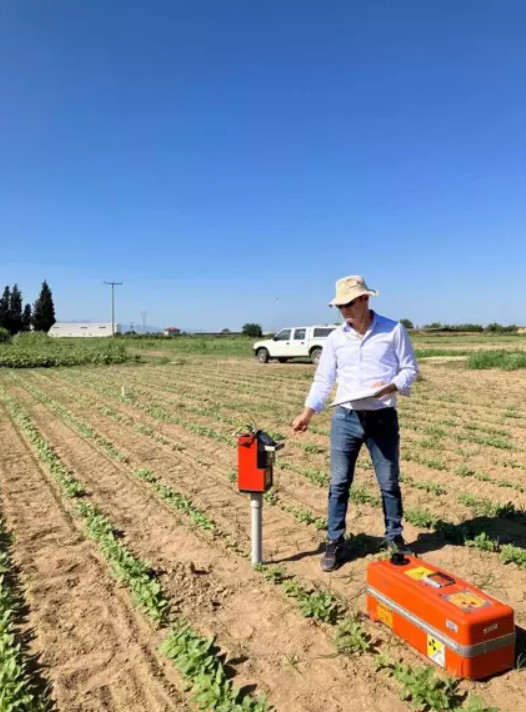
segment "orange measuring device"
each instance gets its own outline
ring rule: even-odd
[[[381,622],[422,654],[454,676],[475,679],[485,678],[513,667],[515,648],[515,629],[512,608],[465,581],[412,555],[396,553],[390,559],[370,563],[367,570],[367,611],[372,620]]]

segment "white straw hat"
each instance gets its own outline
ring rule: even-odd
[[[379,294],[379,290],[370,289],[367,285],[363,277],[358,275],[344,277],[336,282],[336,296],[329,302],[329,306],[340,306],[348,303],[360,296],[366,294],[372,296],[376,296]]]

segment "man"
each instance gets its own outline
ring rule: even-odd
[[[381,492],[385,525],[385,544],[390,551],[408,551],[402,535],[402,501],[399,483],[399,430],[396,406],[396,394],[409,395],[409,387],[418,375],[418,369],[408,335],[401,324],[379,315],[369,309],[369,297],[378,295],[378,291],[369,288],[362,276],[349,276],[336,281],[336,296],[328,305],[339,307],[345,322],[331,333],[326,341],[303,412],[291,423],[295,432],[305,432],[314,414],[321,411],[336,378],[338,384],[335,401],[342,404],[336,406],[332,417],[330,441],[331,478],[328,501],[328,534],[326,550],[321,560],[322,571],[331,571],[338,567],[343,553],[343,541],[350,488],[353,480],[355,465],[362,443],[366,444],[372,460]]]

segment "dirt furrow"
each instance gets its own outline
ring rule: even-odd
[[[254,571],[248,562],[234,555],[228,557],[208,539],[203,539],[188,527],[179,524],[142,485],[126,476],[124,466],[112,463],[62,423],[52,417],[47,409],[25,397],[20,397],[39,429],[53,444],[60,457],[87,487],[94,502],[102,511],[110,512],[112,521],[125,532],[134,551],[161,571],[163,588],[178,611],[196,623],[203,632],[217,634],[232,658],[238,658],[237,672],[240,684],[260,683],[277,709],[293,712],[318,712],[322,709],[332,712],[353,712],[357,710],[401,711],[407,708],[388,687],[377,688],[374,684],[365,689],[359,683],[364,679],[375,682],[370,662],[364,659],[349,661],[333,657],[334,650],[325,631],[300,617],[291,603]],[[287,656],[296,656],[301,662],[301,684],[298,684],[298,670],[287,663]]]
[[[187,710],[186,705],[173,686],[161,677],[154,653],[157,642],[145,624],[137,619],[124,594],[108,581],[107,573],[91,542],[87,542],[59,501],[59,496],[31,455],[2,407],[0,422],[0,483],[6,519],[15,536],[14,557],[22,571],[30,611],[29,620],[37,635],[34,647],[43,651],[41,660],[53,687],[52,692],[58,709],[64,712],[96,712],[104,710],[128,712]]]
[[[190,453],[198,451],[202,444],[202,440],[194,436],[194,444],[187,442],[187,449],[182,456],[187,460],[185,466],[174,465],[175,457],[158,443],[153,443],[147,456],[146,466],[150,466],[179,488],[192,493],[192,497],[203,510],[209,512],[222,528],[240,539],[249,531],[249,514],[247,504],[225,480],[223,471],[213,466],[203,471],[202,465],[195,467],[194,477],[188,478],[185,473],[190,466],[194,470]],[[289,564],[297,575],[316,581],[320,574],[314,554],[322,549],[320,545],[324,535],[297,523],[275,508],[265,507],[265,539],[269,542],[267,552],[274,560],[293,559]],[[446,566],[441,559],[441,550],[445,551],[447,557],[450,550],[465,561],[486,562],[488,554],[445,544],[432,534],[406,524],[406,536],[415,543],[415,550],[437,558],[436,563]],[[99,423],[104,433],[109,433],[114,441],[121,444],[137,466],[145,466],[145,454],[144,437],[130,432],[127,427],[102,417]],[[321,516],[325,514],[326,493],[287,471],[279,476],[288,478],[284,489],[292,495],[292,502],[308,503],[312,510]],[[366,506],[352,504],[350,508],[348,519],[349,531],[362,532],[380,539],[383,534],[383,523],[381,513]],[[447,502],[448,519],[471,521],[490,530],[503,521],[465,515],[466,508]],[[518,538],[523,528],[516,524],[506,522],[509,537],[515,531]],[[91,408],[83,411],[83,418],[93,425],[97,418],[95,413],[90,418]],[[78,411],[78,401],[72,391],[66,401]],[[295,559],[296,555],[304,551],[312,553],[308,561]],[[525,573],[519,570],[512,575],[519,587]],[[498,567],[502,567],[495,555],[491,555]],[[346,590],[347,595],[353,595],[357,592]],[[58,395],[60,389],[54,388],[54,395]],[[223,448],[217,448],[218,458]]]
[[[491,593],[510,602],[516,609],[519,622],[525,623],[526,605],[522,595],[524,574],[512,567],[504,567],[494,555],[470,550],[463,547],[445,546],[431,534],[420,534],[416,549],[429,560],[466,578],[483,587]],[[296,525],[284,535],[274,532],[265,524],[265,549],[268,556],[276,562],[285,560],[290,571],[306,580],[317,581],[330,579],[332,589],[354,599],[358,607],[363,606],[363,584],[368,558],[359,558],[328,577],[319,571],[317,559],[319,540],[314,533],[311,538],[313,546],[309,547],[305,539],[304,527]],[[133,451],[135,438],[126,428],[103,419],[99,424],[103,427],[102,432],[109,434],[116,444]],[[207,488],[200,483],[202,491],[199,496],[199,486],[194,488],[192,496],[197,504],[215,518],[224,507],[225,498],[220,507],[214,505],[213,498],[202,498]],[[362,513],[355,524],[363,531],[370,533],[378,532],[381,527],[381,513]],[[175,486],[186,491],[189,481],[183,466],[178,474],[173,473]],[[160,468],[165,461],[164,474],[170,476],[169,454],[159,454],[155,469]],[[497,680],[486,683],[489,694],[499,695],[501,689]],[[186,453],[199,451],[201,440],[195,436],[193,448],[189,441]],[[227,531],[234,529],[234,536],[239,536],[241,528],[236,518]],[[518,672],[508,673],[514,686]],[[419,531],[407,527],[409,537],[413,531],[416,538]],[[495,574],[488,575],[488,566],[495,570]],[[412,659],[414,665],[419,659],[415,655]],[[509,690],[510,681],[505,683]],[[155,444],[155,450],[162,450]],[[142,444],[142,452],[147,452]]]

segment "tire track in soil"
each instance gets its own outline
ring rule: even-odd
[[[42,652],[41,662],[52,685],[52,694],[58,709],[64,712],[99,712],[103,710],[129,712],[188,712],[189,708],[172,685],[160,679],[160,668],[153,654],[157,642],[147,625],[137,620],[123,593],[107,582],[107,569],[94,552],[92,543],[85,540],[62,505],[59,494],[33,457],[27,445],[2,406],[0,410],[0,485],[6,522],[15,535],[13,557],[21,568],[26,600],[29,607],[28,624],[37,633],[31,647],[34,653]]]
[[[312,622],[300,617],[293,605],[253,570],[249,562],[233,554],[229,557],[210,540],[200,536],[186,525],[177,524],[177,518],[169,511],[120,465],[112,462],[42,405],[34,400],[21,388],[17,396],[62,460],[88,488],[91,498],[103,512],[110,512],[112,522],[128,534],[133,550],[160,570],[163,589],[175,607],[207,633],[217,633],[224,650],[230,653],[229,657],[248,657],[237,668],[236,682],[241,685],[257,682],[268,692],[269,699],[281,712],[349,712],[374,710],[380,712],[407,712],[407,705],[400,701],[387,680],[378,681],[369,660],[334,658],[334,649],[325,630]],[[285,661],[286,654],[299,655],[301,674]]]

